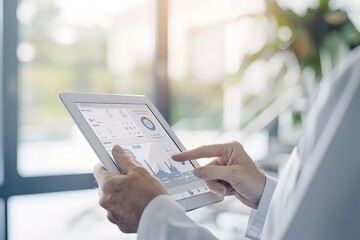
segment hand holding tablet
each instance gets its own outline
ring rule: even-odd
[[[132,160],[136,164],[141,166],[160,181],[174,199],[187,210],[193,209],[220,201],[224,198],[211,192],[203,181],[193,175],[193,169],[200,166],[195,160],[183,162],[176,162],[172,160],[171,156],[186,150],[169,126],[155,107],[145,96],[106,95],[90,94],[78,94],[64,93],[59,96],[80,129],[98,156],[107,169],[113,173],[120,174],[122,173],[114,161],[111,152],[115,145],[120,145],[124,151]]]
[[[153,177],[143,168],[134,163],[124,151],[122,148],[117,145],[113,149],[112,154],[117,164],[123,171],[125,175],[115,175],[104,169],[103,165],[99,163],[94,166],[94,175],[99,186],[99,204],[108,212],[107,216],[109,221],[117,225],[123,233],[131,233],[136,232],[143,212],[145,208],[151,200],[160,195],[167,194],[166,189],[157,179]]]

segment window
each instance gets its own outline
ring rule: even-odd
[[[28,220],[33,222],[35,227],[45,222],[32,220],[34,216],[45,216],[46,212],[37,202],[52,201],[66,208],[65,202],[84,202],[89,194],[75,191],[94,188],[94,179],[91,173],[95,156],[90,148],[78,131],[58,98],[59,92],[94,92],[140,94],[151,94],[150,86],[157,86],[158,76],[152,72],[154,59],[162,60],[156,55],[155,14],[157,1],[149,0],[118,1],[110,0],[94,0],[91,4],[83,0],[70,1],[30,0],[17,1],[5,0],[3,4],[3,56],[2,69],[0,110],[7,114],[1,115],[0,121],[4,127],[2,136],[0,149],[5,151],[0,157],[0,178],[5,178],[0,184],[0,226],[0,239],[24,239],[22,234],[14,231],[23,218],[22,208],[23,204],[30,206],[33,216],[29,216]],[[74,216],[69,213],[61,220],[59,215],[59,221],[64,223],[67,217]],[[4,176],[1,168],[4,155]],[[63,196],[64,202],[55,201]],[[39,232],[33,231],[36,240]],[[91,190],[92,196],[97,191]],[[62,192],[57,195],[51,192]],[[26,233],[26,226],[22,225]]]
[[[201,0],[194,1],[174,0],[133,0],[129,1],[113,0],[3,0],[2,4],[3,14],[3,41],[0,92],[0,213],[0,239],[50,239],[48,232],[31,231],[49,226],[45,220],[56,218],[57,224],[50,232],[63,233],[58,239],[70,239],[89,238],[82,229],[92,229],[86,233],[93,235],[99,234],[108,239],[118,239],[123,237],[119,231],[104,218],[102,209],[97,207],[93,176],[91,172],[96,156],[76,127],[58,98],[59,92],[90,92],[140,94],[149,95],[160,110],[171,123],[186,146],[197,146],[204,143],[237,139],[262,128],[302,92],[299,82],[301,74],[312,76],[314,81],[320,65],[313,68],[306,55],[318,50],[306,41],[294,42],[300,17],[295,15],[293,26],[287,23],[289,13],[304,14],[309,7],[315,10],[314,1],[267,1],[263,0],[243,1]],[[242,206],[235,212],[219,212],[218,209],[204,208],[194,211],[190,215],[199,223],[207,226],[216,234],[227,239],[239,238],[243,233],[248,211]],[[359,44],[358,32],[346,25],[343,32],[338,32],[338,36],[348,38],[352,47]],[[356,4],[334,0],[329,2],[330,9],[354,9]],[[360,23],[355,11],[350,11],[349,16],[359,29]],[[335,22],[343,19],[342,15],[323,16]],[[101,225],[101,232],[94,233],[91,226],[96,223]],[[309,17],[301,22],[303,31]],[[265,137],[262,144],[267,145],[269,140]],[[234,219],[244,225],[234,225]],[[334,29],[325,24],[323,29]],[[129,239],[134,239],[135,235],[125,236]],[[260,153],[257,144],[254,152]],[[204,131],[194,134],[194,130]]]
[[[280,25],[275,19],[274,15],[268,9],[267,2],[262,0],[250,1],[232,1],[224,3],[224,1],[187,1],[171,0],[169,11],[169,76],[172,85],[173,101],[173,121],[175,129],[198,130],[219,130],[253,132],[265,126],[258,122],[253,126],[248,125],[278,98],[299,82],[300,78],[300,68],[296,56],[291,51],[285,50],[292,40],[292,32],[289,27]],[[296,99],[301,92],[301,87],[297,86],[298,92],[292,96]],[[279,37],[274,33],[279,32]]]
[[[238,13],[230,13],[230,19],[224,18],[229,9],[241,9],[245,6],[232,3],[216,14],[223,1],[169,1],[169,58],[167,62],[167,35],[160,34],[168,19],[159,20],[160,16],[166,16],[167,9],[166,0],[136,0],[132,1],[96,0],[89,5],[86,0],[22,0],[17,3],[11,0],[4,0],[4,6],[4,53],[4,108],[5,134],[4,151],[7,184],[0,188],[1,197],[5,198],[5,235],[13,240],[22,239],[28,228],[46,224],[47,214],[64,217],[51,232],[58,232],[65,229],[71,233],[66,239],[79,235],[84,225],[88,224],[82,214],[95,209],[93,202],[95,191],[82,191],[93,187],[93,178],[90,172],[96,157],[75,126],[58,98],[58,93],[71,91],[117,93],[131,93],[153,95],[156,89],[164,89],[167,79],[158,82],[156,74],[163,76],[168,63],[173,97],[171,121],[180,129],[191,129],[218,130],[227,128],[225,114],[221,109],[226,105],[227,91],[235,75],[239,48],[233,56],[227,46],[238,41],[237,22]],[[254,7],[247,8],[250,13],[263,13],[263,1],[258,0]],[[75,214],[59,214],[60,210],[71,212],[70,206],[80,205],[86,207]],[[209,219],[216,219],[216,211],[204,209],[193,217],[196,218],[210,212]],[[69,229],[69,218],[81,218],[80,225],[75,229]],[[47,233],[33,231],[31,238],[48,238]],[[227,233],[229,238],[239,234],[239,228],[235,231]],[[219,225],[203,221],[217,231]],[[46,204],[49,211],[39,211]],[[169,95],[165,88],[160,95]],[[224,229],[218,231],[219,236],[224,233]],[[29,213],[23,218],[25,209]],[[259,47],[260,42],[252,48]],[[209,119],[205,123],[202,118]]]
[[[57,96],[61,92],[90,92],[134,94],[150,94],[150,80],[155,42],[155,33],[154,2],[149,0],[118,1],[114,0],[95,0],[90,3],[84,0],[21,0],[17,9],[17,16],[19,24],[19,39],[17,49],[17,56],[19,60],[19,128],[18,171],[23,176],[33,176],[91,172],[93,165],[97,158],[68,114]]]

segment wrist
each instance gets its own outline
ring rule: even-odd
[[[258,188],[257,195],[258,195],[256,201],[255,200],[256,204],[256,208],[257,208],[259,204],[263,194],[265,188],[266,182],[266,177],[261,171],[258,178],[258,185],[257,183]]]

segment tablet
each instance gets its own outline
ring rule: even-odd
[[[171,197],[175,200],[187,211],[211,204],[223,200],[223,198],[215,194],[208,189],[204,181],[199,179],[193,175],[193,169],[199,166],[196,160],[188,161],[180,163],[172,160],[170,156],[185,150],[185,148],[160,113],[147,97],[143,96],[126,95],[122,95],[66,93],[61,93],[60,98],[64,104],[77,125],[101,161],[108,170],[116,174],[122,174],[121,169],[118,168],[112,156],[112,148],[116,145],[120,145],[135,163],[143,167],[152,175],[159,179],[166,188]]]

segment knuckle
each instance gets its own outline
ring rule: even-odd
[[[105,181],[102,186],[101,189],[102,187],[102,191],[104,194],[108,194],[111,193],[114,187],[114,183],[115,184],[112,180],[107,180],[109,181]]]
[[[144,178],[145,177],[146,177],[150,176],[148,172],[145,168],[139,166],[135,166],[137,167],[134,167],[132,172],[131,177],[133,181],[138,181]]]
[[[114,218],[112,213],[109,211],[107,213],[107,219],[111,222],[115,224],[116,224],[116,222],[115,218]]]
[[[99,205],[105,209],[107,209],[110,205],[108,199],[107,199],[103,196],[99,198]]]
[[[138,174],[143,176],[148,174],[148,172],[145,168],[138,166],[137,165],[136,170]]]
[[[124,163],[122,162],[126,162],[131,161],[131,159],[128,155],[123,154],[125,155],[122,155],[118,157],[118,161]]]
[[[210,166],[204,166],[204,167],[200,169],[200,174],[205,178],[211,177],[212,173]]]
[[[119,226],[120,231],[124,233],[131,233],[133,232],[129,230],[131,229],[127,226],[122,224],[122,225]]]
[[[125,156],[119,156],[115,159],[117,164],[118,164],[120,168],[123,167],[125,167],[128,161],[131,161],[128,157],[124,155]]]
[[[99,201],[99,205],[104,208],[106,209],[110,207],[112,201],[113,201],[115,190],[113,181],[106,181],[102,187],[100,196]]]
[[[232,141],[231,143],[230,141],[230,145],[235,148],[243,148],[243,146],[237,141]]]
[[[230,180],[231,179],[235,179],[239,174],[239,169],[233,167],[233,169],[232,167],[229,173]]]

